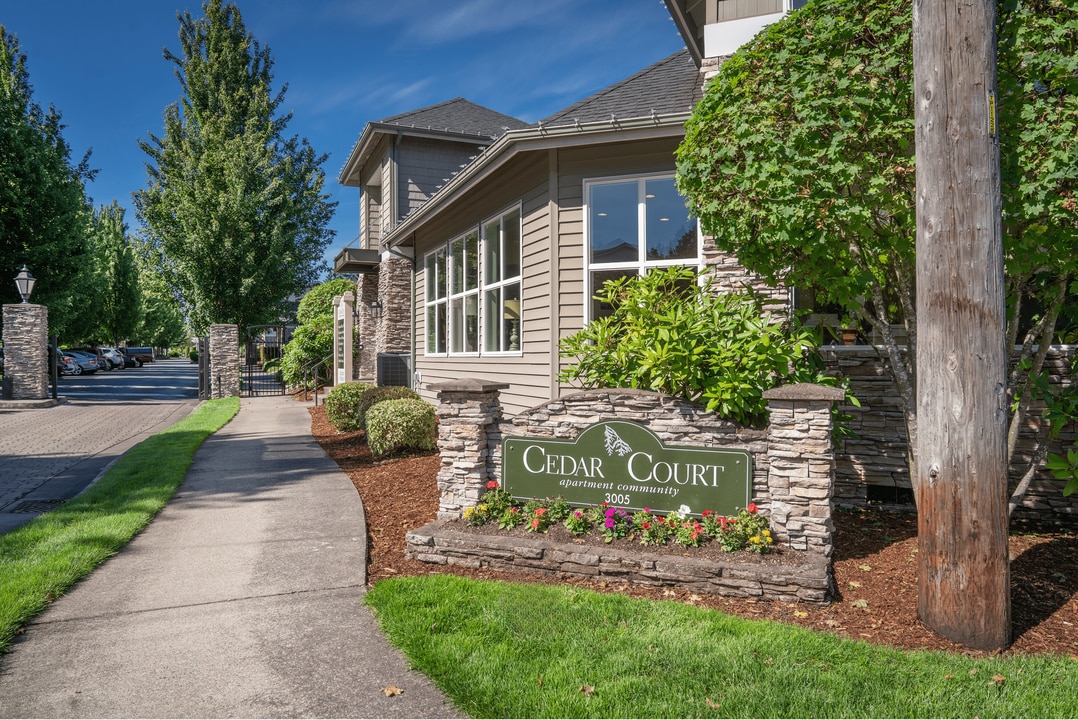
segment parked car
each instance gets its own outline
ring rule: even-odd
[[[111,368],[122,368],[125,366],[122,354],[114,348],[108,347],[98,347],[95,351],[109,362]]]
[[[77,363],[73,357],[62,351],[57,356],[58,371],[60,375],[80,375],[83,371],[81,366]]]
[[[87,355],[94,359],[99,369],[108,371],[112,370],[112,366],[106,358],[92,349],[81,348],[72,351]]]
[[[133,357],[136,361],[137,366],[141,367],[143,363],[154,362],[155,358],[153,347],[128,347],[123,350],[123,354]]]
[[[139,364],[135,358],[131,356],[118,351],[118,353],[123,363],[123,367],[126,368],[137,367]]]
[[[96,372],[99,368],[96,357],[76,351],[70,350],[61,350],[62,355],[72,360],[75,364],[76,370],[69,374],[91,374]]]

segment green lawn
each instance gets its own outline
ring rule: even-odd
[[[401,647],[415,668],[430,677],[466,714],[483,717],[1078,717],[1078,662],[1071,659],[1021,656],[1002,659],[972,659],[958,655],[887,649],[768,621],[751,621],[677,603],[633,599],[617,594],[600,594],[566,586],[473,581],[448,574],[380,581],[366,599],[393,643]]]
[[[184,478],[197,449],[207,437],[225,425],[240,410],[238,397],[204,402],[191,414],[168,429],[147,439],[122,456],[100,481],[81,495],[19,528],[0,536],[0,653],[7,649],[17,630],[75,583],[119,550],[163,508]]]

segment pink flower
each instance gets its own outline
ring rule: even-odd
[[[612,508],[608,508],[605,512],[605,516],[608,518],[612,518],[615,515],[616,509],[611,507]]]
[[[575,510],[573,513],[574,517],[578,518],[579,519],[583,517],[582,512],[579,510]]]
[[[605,521],[604,524],[606,528],[611,529],[615,526],[615,522],[612,518],[608,517]]]
[[[532,527],[536,529],[538,529],[538,528],[540,524],[540,520],[538,517],[532,520]]]
[[[535,515],[537,518],[542,516],[543,515],[547,512],[547,508],[543,507],[540,507],[535,509]]]
[[[642,509],[645,513],[650,514],[651,512],[650,508],[646,507]]]

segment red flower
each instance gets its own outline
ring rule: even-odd
[[[547,508],[543,507],[540,507],[535,509],[535,515],[537,518],[542,516],[543,515],[547,512]]]
[[[746,509],[750,514],[756,514],[758,511],[758,509],[754,502],[750,502]]]
[[[719,517],[718,520],[720,526],[724,531],[726,528],[728,523],[728,519],[725,517]]]
[[[499,483],[497,481],[491,480],[486,485],[487,490],[496,489],[499,487]]]
[[[532,520],[532,527],[536,529],[539,527],[540,523],[539,517]]]
[[[646,521],[642,523],[642,527],[645,531],[651,528],[651,523]]]
[[[702,512],[702,516],[704,517],[708,517],[714,514],[715,513],[711,510],[707,509]]]

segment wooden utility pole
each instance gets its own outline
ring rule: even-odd
[[[995,0],[913,0],[913,45],[916,131],[917,289],[918,344],[916,353],[918,434],[914,485],[918,510],[919,614],[922,621],[938,633],[972,648],[990,650],[1009,646],[1011,635],[1007,506],[1005,294],[1003,272],[999,152],[996,118],[996,65]]]

